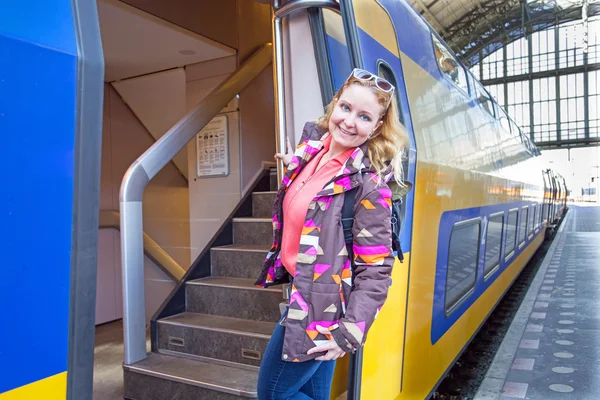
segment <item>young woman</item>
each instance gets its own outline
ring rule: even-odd
[[[290,282],[290,303],[287,311],[277,325],[263,357],[258,380],[258,396],[259,400],[284,399],[329,399],[335,360],[348,352],[354,352],[364,344],[369,329],[386,299],[394,257],[391,248],[391,191],[386,183],[393,177],[400,183],[402,179],[402,157],[408,142],[407,136],[399,121],[393,86],[387,81],[365,70],[355,69],[329,105],[326,114],[315,123],[310,122],[305,125],[301,141],[294,154],[288,149],[288,155],[277,154],[287,167],[273,209],[274,242],[256,284],[263,287]],[[348,255],[341,222],[341,213],[346,190],[356,190],[354,209],[353,240],[354,271]]]

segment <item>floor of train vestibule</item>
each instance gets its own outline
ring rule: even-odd
[[[123,334],[122,319],[97,326],[96,330],[94,356],[94,377],[93,400],[123,400],[123,371],[122,367],[123,359]],[[150,337],[148,330],[147,339],[147,348],[150,352]]]
[[[123,333],[122,320],[115,321],[96,326],[94,358],[94,377],[93,400],[123,400],[123,371],[122,367],[123,359]],[[346,400],[348,393],[344,393],[335,400]],[[147,351],[150,351],[150,336],[148,330],[147,341]]]

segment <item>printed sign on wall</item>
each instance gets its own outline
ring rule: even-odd
[[[228,121],[226,115],[219,115],[214,118],[200,131],[196,137],[197,177],[227,176],[229,172],[228,141]]]

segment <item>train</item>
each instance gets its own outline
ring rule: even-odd
[[[256,104],[274,104],[272,148],[285,146],[284,134],[298,140],[304,123],[317,117],[355,67],[375,72],[395,85],[401,120],[410,137],[402,178],[413,187],[402,201],[401,242],[405,260],[395,264],[388,298],[371,330],[360,358],[338,360],[331,399],[426,399],[432,394],[543,241],[555,231],[567,209],[568,188],[562,175],[545,167],[535,145],[417,11],[406,0],[292,0],[247,6],[272,29],[272,43],[265,43],[258,56],[271,52],[273,94],[256,96]],[[96,1],[75,0],[49,3],[37,1],[37,7],[16,6],[0,13],[0,54],[0,79],[0,129],[7,141],[1,150],[9,180],[2,198],[6,266],[0,300],[24,344],[0,349],[0,398],[91,398],[100,193],[104,66]],[[271,224],[260,218],[253,220],[252,200],[273,189],[258,179],[252,186],[252,170],[241,193],[208,243],[148,322],[153,350],[146,355],[144,323],[138,323],[135,332],[128,327],[134,313],[141,322],[145,308],[124,310],[126,399],[256,397],[255,390],[226,389],[227,383],[201,383],[185,377],[196,362],[227,369],[239,361],[227,360],[214,364],[209,353],[188,354],[178,359],[187,343],[171,330],[181,326],[202,331],[190,321],[176,324],[193,313],[186,309],[186,290],[209,288],[216,298],[247,286],[216,285],[215,264],[219,248],[236,240],[235,224]],[[213,114],[188,114],[151,147],[153,162],[162,156],[158,149],[173,136],[191,138],[233,98],[239,98],[242,121],[253,116],[244,113],[244,94],[242,85],[247,58],[235,63],[238,69],[200,103]],[[244,377],[251,381],[269,334],[229,328],[226,333],[256,339],[256,348],[241,350]],[[182,366],[166,372],[152,372],[148,364],[154,356]],[[123,262],[125,308],[132,304],[128,285],[134,280],[124,255]],[[2,329],[0,341],[14,343],[14,330]],[[248,263],[261,254],[254,247],[243,256]],[[14,24],[27,12],[36,14],[30,23]],[[128,346],[137,340],[142,350],[137,359]],[[267,295],[276,308],[280,293],[271,289]],[[265,322],[279,308],[253,322]],[[213,98],[224,104],[206,108]],[[31,252],[33,232],[38,248]],[[205,327],[204,336],[219,329]],[[270,241],[268,229],[261,240]],[[255,77],[265,69],[255,67]]]
[[[359,368],[350,368],[356,375],[354,398],[375,399],[425,399],[431,395],[549,233],[553,232],[566,210],[567,189],[565,181],[556,171],[545,169],[537,147],[462,63],[426,21],[405,1],[377,0],[340,1],[342,12],[324,10],[310,17],[312,26],[324,26],[323,39],[314,39],[320,82],[333,82],[334,89],[340,86],[354,65],[377,73],[396,85],[402,120],[410,135],[411,142],[406,165],[406,179],[413,187],[404,200],[401,242],[406,254],[404,263],[395,265],[388,299],[369,334]],[[345,394],[346,376],[341,374],[338,392]],[[306,118],[291,110],[294,121]],[[321,84],[321,92],[333,93]],[[303,93],[317,89],[304,87]],[[320,50],[317,43],[326,44]]]

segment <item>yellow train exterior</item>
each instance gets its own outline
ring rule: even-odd
[[[322,82],[332,81],[335,91],[355,66],[375,71],[396,83],[402,121],[411,135],[411,147],[407,161],[407,180],[413,184],[413,189],[405,199],[402,241],[406,261],[395,265],[388,299],[369,335],[357,374],[358,390],[362,399],[423,399],[429,397],[539,246],[566,208],[566,187],[563,179],[550,170],[544,171],[536,148],[424,20],[406,2],[394,0],[351,0],[340,2],[341,14],[326,9],[311,17],[313,26],[323,24],[322,37],[313,37]],[[331,398],[343,395],[347,389],[348,362],[339,362]]]

